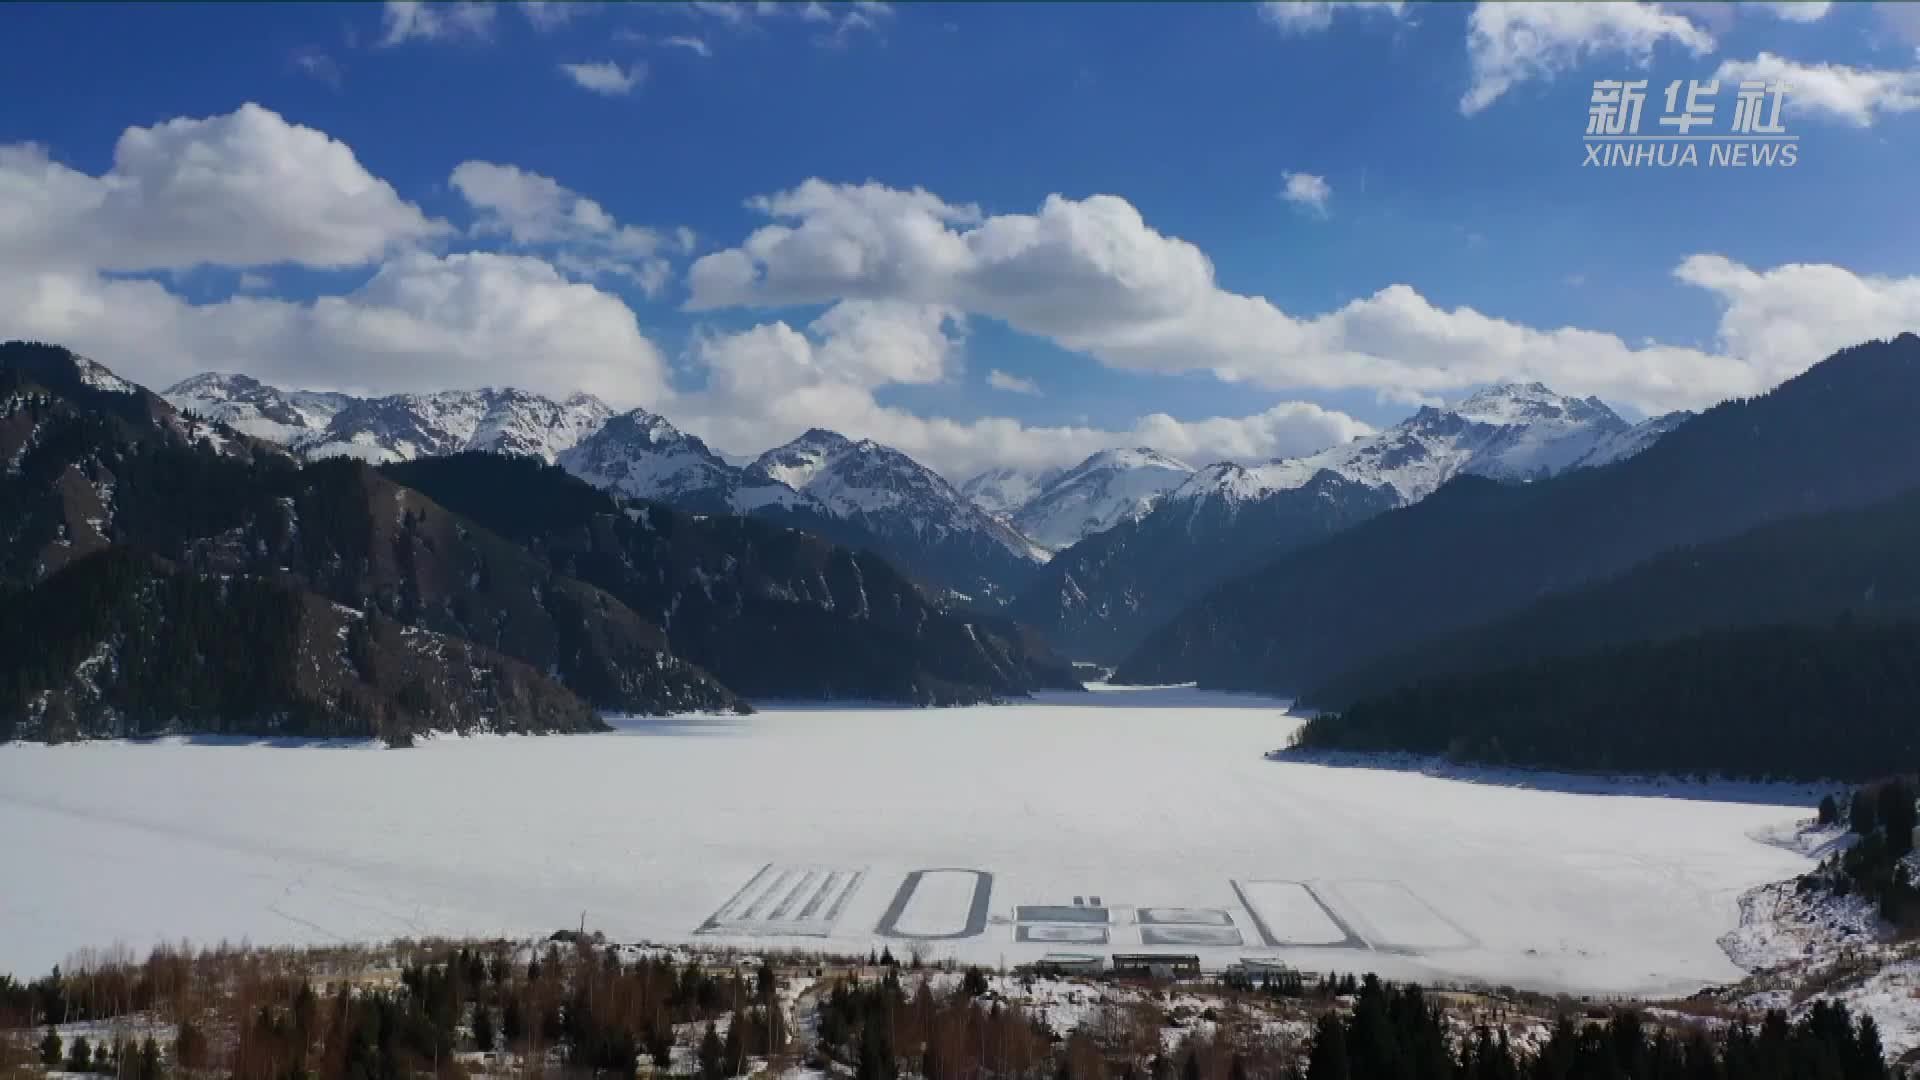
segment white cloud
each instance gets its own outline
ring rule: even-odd
[[[1896,278],[1857,274],[1831,264],[1787,264],[1759,272],[1718,255],[1695,255],[1683,261],[1674,272],[1678,280],[1709,291],[1724,305],[1717,332],[1720,348],[1742,358],[1758,372],[1760,386],[1769,386],[1790,377],[1845,346],[1920,328],[1920,276]]]
[[[1209,258],[1191,243],[1155,232],[1123,198],[1050,196],[1035,214],[986,215],[977,207],[952,204],[927,191],[810,181],[790,191],[750,200],[749,205],[775,219],[738,245],[697,259],[688,272],[692,309],[825,303],[851,298],[932,304],[998,319],[1120,369],[1162,373],[1201,372],[1281,391],[1359,389],[1428,396],[1501,379],[1538,379],[1570,393],[1597,394],[1652,410],[1698,405],[1758,389],[1755,373],[1735,358],[1682,348],[1630,346],[1614,335],[1569,328],[1538,330],[1466,308],[1440,309],[1407,285],[1391,285],[1330,312],[1308,317],[1289,315],[1264,298],[1221,289]]]
[[[1336,13],[1343,11],[1384,13],[1396,18],[1404,17],[1408,8],[1403,0],[1265,0],[1259,6],[1261,16],[1284,33],[1303,34],[1325,30],[1330,26]]]
[[[1128,429],[1112,430],[1083,426],[1031,426],[1002,416],[960,420],[925,417],[877,403],[874,390],[901,382],[925,383],[943,379],[963,347],[952,312],[933,306],[852,301],[836,305],[802,330],[781,320],[730,333],[707,333],[698,338],[693,359],[707,377],[706,388],[679,396],[671,411],[675,423],[728,450],[759,451],[818,425],[892,445],[955,480],[999,464],[1033,468],[1072,464],[1101,449],[1145,444],[1196,460],[1262,460],[1311,452],[1371,430],[1343,413],[1292,401],[1251,416],[1181,421],[1161,413],[1143,417]]]
[[[363,169],[347,146],[255,105],[223,117],[176,120],[122,134],[109,171],[96,177],[53,163],[33,145],[0,146],[0,320],[7,333],[68,344],[154,386],[209,368],[246,371],[294,385],[385,391],[511,383],[558,392],[586,389],[623,403],[656,402],[668,393],[664,364],[627,305],[611,293],[568,280],[550,263],[530,256],[478,253],[434,255],[417,248],[450,232]],[[273,283],[248,269],[283,264],[340,268],[377,264],[369,279],[346,293],[297,303],[255,294]],[[177,270],[208,265],[240,270],[235,296],[214,303],[192,304],[157,279],[116,277],[114,272]],[[609,250],[638,245],[634,235],[606,222]],[[533,209],[501,200],[501,208],[538,222]],[[578,220],[593,222],[593,214],[576,206]]]
[[[296,50],[289,59],[292,66],[303,74],[336,90],[340,89],[343,83],[343,73],[339,64],[324,51],[316,48],[307,47]]]
[[[878,33],[882,23],[893,16],[893,5],[877,0],[825,3],[815,0],[803,3],[768,0],[696,0],[687,4],[667,5],[663,8],[714,18],[736,29],[745,29],[776,20],[790,19],[818,28],[815,43],[829,47],[844,47],[859,32]]]
[[[1652,3],[1615,2],[1565,3],[1546,0],[1503,2],[1480,2],[1470,17],[1467,44],[1472,77],[1471,86],[1460,102],[1461,112],[1470,115],[1481,111],[1519,83],[1531,80],[1546,80],[1590,57],[1615,54],[1644,67],[1658,44],[1671,41],[1697,56],[1714,50],[1713,36],[1684,16]]]
[[[1328,203],[1332,194],[1331,187],[1321,175],[1290,171],[1283,174],[1285,184],[1280,197],[1294,205],[1322,217],[1328,214]]]
[[[572,0],[520,0],[520,10],[535,29],[544,32],[566,25],[579,15],[592,13],[598,10],[598,5],[576,2]]]
[[[1014,375],[995,369],[989,372],[986,380],[989,386],[995,389],[1030,396],[1041,396],[1041,391],[1033,380]]]
[[[380,45],[393,46],[412,40],[433,40],[459,38],[485,39],[491,33],[494,11],[492,4],[477,2],[429,3],[418,0],[386,0],[383,11],[383,34]]]
[[[662,40],[662,44],[668,46],[682,48],[692,52],[703,58],[712,56],[711,50],[705,41],[699,37],[687,35],[671,35]]]
[[[1825,0],[1774,0],[1774,2],[1763,2],[1757,0],[1746,6],[1763,10],[1785,21],[1804,23],[1819,21],[1829,13],[1833,5]]]
[[[191,268],[197,265],[259,266],[285,262],[324,267],[352,266],[373,261],[390,251],[442,235],[448,228],[400,198],[391,186],[367,172],[348,147],[317,130],[289,123],[272,111],[248,103],[232,114],[127,129],[117,142],[110,171],[95,177],[51,161],[35,144],[0,145],[0,248],[25,266],[63,265],[126,271]]]
[[[1862,69],[1833,64],[1803,64],[1763,51],[1752,61],[1723,61],[1715,76],[1724,82],[1755,80],[1787,86],[1786,108],[1821,111],[1859,127],[1871,126],[1878,114],[1905,112],[1920,108],[1920,70],[1900,71]]]
[[[0,323],[21,336],[59,342],[100,359],[128,377],[157,387],[203,369],[245,371],[289,386],[392,392],[509,384],[557,394],[583,389],[620,404],[656,403],[666,397],[665,368],[657,348],[641,333],[632,310],[614,295],[565,279],[547,262],[528,256],[476,253],[441,256],[415,252],[389,261],[360,289],[307,303],[243,296],[211,304],[191,304],[154,281],[114,279],[83,272],[44,270],[0,277]]]
[[[623,69],[620,65],[612,61],[579,63],[562,63],[559,67],[574,83],[584,89],[607,96],[622,96],[631,92],[646,76],[646,65],[636,62]]]
[[[672,271],[667,255],[691,251],[694,237],[685,227],[669,231],[619,223],[599,203],[575,193],[550,178],[507,165],[468,160],[455,168],[449,182],[478,215],[472,231],[481,235],[505,235],[514,245],[551,251],[558,267],[583,278],[610,273],[634,279],[649,296],[658,294]]]

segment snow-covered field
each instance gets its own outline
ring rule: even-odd
[[[428,934],[529,934],[585,922],[619,940],[697,940],[841,951],[880,945],[995,964],[1028,961],[1050,952],[1194,951],[1213,964],[1241,956],[1277,957],[1306,968],[1604,993],[1666,993],[1740,976],[1715,941],[1736,925],[1740,892],[1805,870],[1806,857],[1756,839],[1808,814],[1797,792],[1622,786],[1632,795],[1579,793],[1445,779],[1413,772],[1266,760],[1298,723],[1273,701],[1171,689],[1051,696],[1032,704],[947,710],[771,707],[754,716],[632,721],[610,736],[435,739],[411,750],[197,741],[0,746],[0,968],[35,975],[80,947],[178,940],[306,943]]]

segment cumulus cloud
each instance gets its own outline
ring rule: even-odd
[[[458,38],[484,39],[491,33],[494,11],[492,4],[478,2],[428,3],[421,0],[386,0],[383,11],[383,34],[380,44],[391,47],[412,40],[434,40]]]
[[[898,383],[928,383],[946,378],[963,348],[959,322],[952,312],[937,306],[846,300],[801,329],[779,320],[732,332],[702,334],[692,356],[707,381],[703,389],[680,395],[671,408],[675,423],[730,451],[758,451],[818,425],[892,445],[955,480],[995,465],[1041,468],[1074,463],[1101,449],[1145,444],[1197,460],[1262,460],[1311,452],[1371,430],[1346,414],[1305,403],[1287,402],[1252,416],[1182,421],[1161,413],[1143,417],[1128,429],[1029,425],[1002,416],[962,420],[925,417],[877,402],[875,390]]]
[[[1281,192],[1281,198],[1297,207],[1321,217],[1327,216],[1332,189],[1323,176],[1300,172],[1285,172],[1283,176],[1285,184]]]
[[[579,87],[606,96],[625,96],[643,81],[646,74],[646,65],[636,62],[624,68],[612,61],[563,63],[559,66],[561,71]]]
[[[347,146],[314,129],[290,123],[272,111],[250,103],[230,114],[126,129],[115,146],[112,168],[98,177],[58,164],[34,144],[0,145],[0,249],[29,266],[63,265],[125,271],[185,269],[200,265],[256,266],[283,263],[335,268],[368,263],[393,250],[429,240],[449,230],[367,171]]]
[[[1723,61],[1715,75],[1720,81],[1736,83],[1751,80],[1787,86],[1786,108],[1824,113],[1859,127],[1871,126],[1880,115],[1920,109],[1920,70],[1898,71],[1863,69],[1834,64],[1804,64],[1764,51],[1751,61]]]
[[[520,254],[429,254],[419,246],[451,232],[363,169],[347,146],[251,104],[229,115],[128,129],[119,139],[110,170],[97,177],[57,164],[33,144],[0,145],[0,324],[13,334],[66,343],[123,370],[128,376],[157,386],[207,368],[247,371],[295,385],[386,391],[512,382],[557,392],[585,388],[619,402],[655,401],[666,394],[665,365],[626,304],[613,294],[567,279],[548,261]],[[333,268],[378,267],[350,292],[299,303],[257,295],[272,279],[243,271],[234,296],[219,302],[192,304],[157,280],[116,275],[216,265],[241,270],[282,264]],[[639,245],[640,239],[589,210],[556,198],[583,228],[602,227],[609,252]],[[513,202],[496,188],[488,190],[487,212],[537,231],[538,201]]]
[[[689,270],[690,308],[773,307],[854,299],[905,300],[991,317],[1121,369],[1163,373],[1200,372],[1279,390],[1365,389],[1428,396],[1501,379],[1539,379],[1571,393],[1597,394],[1652,410],[1699,405],[1757,389],[1756,374],[1737,358],[1690,349],[1628,344],[1616,336],[1574,328],[1536,329],[1465,308],[1438,308],[1408,285],[1392,285],[1335,310],[1306,318],[1290,315],[1262,297],[1234,293],[1219,286],[1210,260],[1195,245],[1150,228],[1131,204],[1116,196],[1049,197],[1034,214],[987,215],[975,206],[949,203],[929,191],[811,181],[790,191],[752,199],[748,205],[773,218],[738,246],[698,258]]]
[[[412,253],[389,260],[358,290],[305,303],[248,296],[192,305],[156,282],[52,270],[6,276],[0,283],[0,322],[22,336],[59,342],[101,359],[130,377],[157,387],[201,370],[238,370],[293,386],[387,392],[502,384],[561,394],[583,389],[621,404],[653,403],[666,396],[665,367],[657,348],[641,333],[632,310],[612,294],[564,278],[546,261],[527,256],[485,253],[446,255]]]
[[[1031,396],[1040,396],[1041,392],[1036,383],[1032,380],[994,369],[989,372],[986,380],[989,386],[999,390]]]
[[[1920,276],[1899,278],[1857,274],[1832,264],[1789,264],[1758,271],[1721,256],[1702,254],[1687,258],[1673,271],[1678,280],[1711,292],[1723,307],[1716,337],[1722,350],[1741,357],[1757,371],[1759,384],[1767,387],[1792,376],[1843,347],[1866,340],[1920,329]]]
[[[691,250],[694,235],[685,228],[670,230],[620,224],[601,205],[566,188],[553,179],[512,166],[470,160],[455,167],[449,182],[477,214],[471,231],[480,235],[503,235],[517,246],[547,250],[562,269],[585,276],[612,274],[632,279],[650,296],[658,294],[672,273],[667,255]]]
[[[1404,0],[1296,0],[1265,0],[1259,6],[1261,17],[1284,33],[1303,34],[1325,30],[1330,26],[1336,14],[1342,12],[1384,13],[1396,18],[1402,17],[1407,9]]]
[[[1480,2],[1469,19],[1467,44],[1472,81],[1459,106],[1468,116],[1483,110],[1515,86],[1528,80],[1548,80],[1587,58],[1614,54],[1642,67],[1650,61],[1655,46],[1670,42],[1698,56],[1715,48],[1713,36],[1685,16],[1652,3],[1620,2],[1569,3],[1553,2],[1496,2]]]

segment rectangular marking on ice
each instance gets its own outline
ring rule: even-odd
[[[1359,929],[1375,947],[1413,951],[1464,947],[1474,943],[1470,936],[1399,881],[1379,880],[1343,880],[1317,886]]]
[[[768,864],[695,932],[772,937],[826,937],[862,879],[865,869],[832,866]]]
[[[835,888],[843,880],[843,873],[839,871],[830,871],[799,914],[802,919],[812,918],[821,907],[834,893]]]
[[[961,933],[966,929],[978,879],[974,873],[954,870],[932,870],[923,873],[911,897],[894,925],[894,930],[905,935],[944,935]]]
[[[1352,935],[1332,917],[1303,883],[1295,881],[1260,880],[1256,881],[1236,881],[1234,885],[1263,933],[1273,945],[1310,945],[1329,946],[1350,943],[1357,946],[1363,943],[1349,940]]]
[[[769,914],[769,919],[776,920],[784,918],[798,901],[805,891],[817,881],[820,873],[816,870],[808,870],[803,874],[798,882]]]

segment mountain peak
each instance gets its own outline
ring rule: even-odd
[[[1620,418],[1605,403],[1594,397],[1580,398],[1559,394],[1543,383],[1535,381],[1499,383],[1482,388],[1446,411],[1475,422],[1504,426],[1565,418],[1586,422]]]
[[[1102,449],[1063,473],[1023,505],[1011,518],[1013,525],[1043,547],[1056,551],[1145,513],[1169,493],[1188,481],[1195,471],[1190,466],[1147,447]]]

